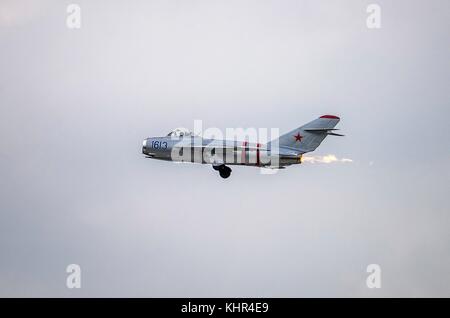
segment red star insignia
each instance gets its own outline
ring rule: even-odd
[[[302,137],[298,131],[297,135],[292,136],[294,137],[296,142],[298,141],[301,142],[301,140],[303,137],[303,135]]]

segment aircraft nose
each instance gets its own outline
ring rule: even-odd
[[[144,139],[143,142],[142,149],[142,153],[145,154],[146,154],[147,139]]]

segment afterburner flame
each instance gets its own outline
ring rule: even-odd
[[[348,158],[337,158],[335,155],[331,154],[327,154],[329,155],[319,156],[309,156],[303,155],[302,160],[303,163],[322,163],[327,164],[336,162],[345,163],[349,163],[353,162],[353,160]]]

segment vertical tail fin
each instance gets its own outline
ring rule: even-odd
[[[340,120],[339,117],[331,115],[324,115],[319,118],[314,120],[279,137],[278,141],[280,147],[287,147],[303,153],[314,151],[328,135],[332,135],[343,136],[332,132]]]

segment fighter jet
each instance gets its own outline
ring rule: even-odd
[[[143,140],[142,154],[147,158],[179,162],[187,162],[207,164],[211,164],[214,170],[218,171],[221,178],[228,178],[231,174],[231,165],[239,165],[277,169],[282,169],[288,166],[301,163],[303,154],[314,151],[328,135],[339,136],[344,136],[333,131],[341,118],[331,115],[324,115],[265,144],[253,143],[246,141],[209,139],[200,137],[184,129],[176,129],[170,132],[167,136],[147,138]]]

